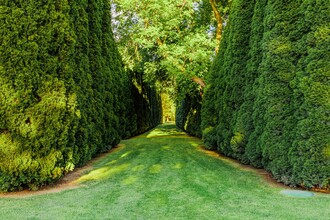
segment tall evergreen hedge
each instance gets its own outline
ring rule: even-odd
[[[131,80],[123,70],[121,59],[112,36],[110,10],[110,3],[106,0],[99,0],[91,1],[87,0],[31,1],[3,0],[0,9],[0,157],[0,191],[9,191],[26,188],[34,189],[57,179],[74,168],[85,163],[98,153],[106,151],[119,142],[121,138],[131,135],[137,128],[137,116],[131,113],[133,106],[131,88],[132,84]],[[158,102],[149,108],[160,109]],[[161,114],[155,110],[155,115]]]
[[[192,94],[188,93],[184,95],[186,96],[176,104],[176,125],[181,129],[185,131],[189,134],[193,136],[200,137],[202,136],[201,129],[201,116],[202,98],[198,92],[196,90],[196,92]]]
[[[299,0],[284,1],[278,0],[259,0],[252,2],[235,0],[232,6],[228,24],[225,30],[219,56],[215,61],[208,87],[203,101],[202,118],[203,138],[209,148],[216,148],[222,153],[258,167],[263,167],[270,171],[276,179],[290,185],[298,185],[310,188],[322,188],[329,189],[330,181],[330,149],[329,100],[330,90],[329,79],[330,55],[329,51],[330,29],[329,18],[330,6],[327,1]],[[210,112],[216,112],[215,116]]]
[[[189,134],[198,137],[202,137],[201,130],[201,113],[202,101],[201,90],[200,86],[195,83],[192,83],[190,79],[184,78],[179,81],[178,84],[179,85],[176,89],[177,96],[176,105],[175,118],[176,124],[179,128],[183,130]]]
[[[262,57],[262,51],[261,46],[264,28],[262,24],[265,12],[264,11],[267,1],[268,0],[258,0],[255,2],[254,9],[251,24],[251,30],[249,38],[249,48],[247,58],[248,59],[243,68],[243,72],[245,72],[245,83],[243,92],[243,96],[244,100],[238,112],[237,119],[234,129],[235,132],[242,135],[240,142],[236,143],[240,145],[243,154],[242,162],[246,163],[250,163],[255,166],[260,167],[260,163],[261,159],[260,154],[260,149],[255,147],[256,143],[253,142],[257,139],[255,138],[251,138],[255,128],[254,126],[253,119],[259,116],[257,113],[261,112],[260,110],[255,113],[253,108],[255,100],[255,89],[258,88],[258,83],[256,80],[260,75],[259,67]]]
[[[293,167],[292,176],[292,183],[308,187],[326,188],[330,191],[330,136],[329,132],[330,128],[330,32],[330,6],[328,0],[315,1],[317,0],[304,0],[300,6],[300,12],[301,16],[299,22],[304,30],[303,34],[297,44],[297,49],[300,53],[299,60],[297,64],[299,71],[296,73],[295,80],[291,83],[294,88],[295,105],[295,116],[297,123],[294,127],[292,134],[293,141],[289,153],[290,162]]]
[[[202,137],[206,148],[212,150],[217,150],[217,142],[218,138],[217,127],[219,123],[219,113],[221,108],[219,100],[219,95],[220,97],[222,93],[219,91],[224,91],[226,81],[223,74],[218,74],[221,68],[223,68],[225,64],[225,56],[228,50],[229,31],[224,31],[222,35],[222,39],[220,43],[220,47],[221,49],[218,54],[211,67],[210,74],[208,75],[206,88],[204,88],[205,91],[203,96],[201,116],[201,123]],[[225,30],[230,28],[231,23],[230,22],[226,24]]]
[[[75,161],[73,157],[74,147],[74,132],[78,126],[78,117],[80,113],[77,105],[77,95],[73,77],[74,71],[74,62],[73,58],[76,37],[70,22],[70,7],[67,1],[48,2],[38,1],[5,1],[1,6],[0,30],[1,34],[0,79],[0,165],[0,190],[11,190],[28,186],[32,188],[58,178],[64,173],[72,169]]]
[[[293,95],[293,89],[291,83],[294,78],[297,71],[297,62],[301,53],[297,49],[297,41],[305,29],[299,25],[299,5],[302,3],[298,1],[289,1],[285,2],[279,1],[268,1],[265,14],[264,21],[263,53],[263,57],[260,66],[261,75],[258,79],[260,84],[256,94],[256,104],[254,107],[257,114],[262,114],[261,120],[256,120],[255,126],[260,129],[261,133],[257,137],[258,142],[262,155],[261,161],[262,166],[271,171],[276,178],[286,183],[290,183],[290,178],[292,169],[288,155],[288,150],[292,144],[292,132],[297,122],[293,115],[295,108],[294,104],[295,98]],[[258,112],[261,108],[264,112]]]
[[[241,106],[244,101],[244,90],[249,78],[246,74],[245,67],[248,59],[249,45],[249,40],[254,3],[253,1],[245,1],[233,1],[231,8],[229,23],[226,28],[220,52],[212,70],[211,76],[213,79],[210,83],[205,95],[203,119],[202,127],[205,141],[207,145],[216,144],[218,150],[233,157],[242,159],[244,154],[244,143],[245,135],[239,112]],[[207,97],[212,99],[212,103],[208,103]],[[208,119],[215,116],[216,121]],[[220,65],[216,62],[221,58]]]
[[[137,135],[142,133],[156,126],[161,122],[162,116],[162,110],[160,93],[157,92],[155,85],[149,84],[143,81],[143,73],[139,72],[134,72],[130,74],[132,84],[130,88],[133,99],[133,105],[130,113],[134,115],[130,117],[134,117],[136,121],[136,127],[130,131],[132,135]]]

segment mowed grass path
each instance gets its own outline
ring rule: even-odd
[[[0,198],[0,219],[290,219],[330,219],[330,195],[316,193],[314,197],[304,198],[287,197],[279,192],[283,189],[271,185],[255,172],[243,170],[231,162],[213,157],[200,150],[202,143],[199,139],[190,137],[176,129],[174,125],[167,124],[159,126],[152,131],[138,137],[123,141],[120,148],[93,164],[93,170],[85,174],[78,180],[80,187],[59,192],[18,198]]]

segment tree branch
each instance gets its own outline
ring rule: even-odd
[[[199,77],[195,76],[191,78],[191,80],[198,84],[202,87],[202,90],[205,86],[206,88],[206,83],[203,81],[204,80]]]
[[[216,54],[218,53],[221,39],[223,24],[222,18],[220,13],[218,9],[216,4],[216,0],[209,0],[214,14],[215,18],[217,22],[216,37],[217,44],[216,45]]]

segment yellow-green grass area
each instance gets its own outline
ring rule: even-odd
[[[211,156],[200,150],[202,143],[200,139],[188,136],[171,124],[164,124],[143,135],[121,142],[122,146],[93,164],[93,169],[76,180],[80,187],[53,193],[17,198],[0,198],[0,219],[121,219],[253,219],[309,219],[318,220],[330,218],[330,194],[315,193],[312,197],[305,198],[291,197],[280,193],[283,188],[269,184],[259,175],[255,172],[241,169],[232,162]]]

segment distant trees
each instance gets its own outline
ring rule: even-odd
[[[195,135],[201,136],[200,127],[201,91],[205,84],[204,79],[207,74],[218,47],[223,27],[228,11],[231,0],[204,0],[200,1],[188,0],[181,1],[175,0],[163,0],[159,1],[149,0],[140,1],[124,0],[113,0],[113,19],[115,36],[127,70],[132,73],[138,72],[142,74],[144,82],[156,83],[159,89],[172,94],[175,98],[177,103],[177,125],[188,132]],[[199,128],[197,132],[195,128]]]
[[[210,59],[214,52],[215,42],[210,35],[211,31],[208,33],[210,22],[206,23],[198,16],[200,6],[198,2],[190,0],[181,1],[163,0],[159,1],[151,0],[138,1],[126,0],[113,0],[114,20],[114,30],[121,54],[125,63],[125,67],[131,71],[139,71],[144,73],[144,80],[149,81],[164,81],[182,78],[190,78],[194,76],[203,77],[207,72],[211,62]]]
[[[330,181],[330,161],[329,146],[330,140],[329,129],[329,100],[330,88],[327,69],[330,69],[330,56],[329,52],[330,38],[329,31],[330,7],[327,1],[315,1],[311,0],[291,1],[264,0],[250,1],[234,0],[232,5],[229,17],[229,22],[225,30],[218,56],[213,66],[204,98],[202,114],[202,126],[203,138],[209,148],[215,148],[222,153],[258,167],[263,167],[272,172],[275,178],[287,184],[329,189]]]

